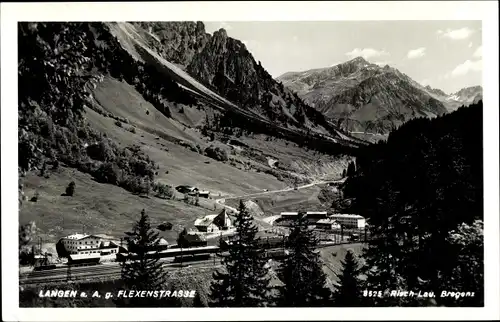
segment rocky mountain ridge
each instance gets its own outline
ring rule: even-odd
[[[412,79],[398,70],[387,65],[382,67],[367,61],[360,56],[349,61],[328,68],[318,69],[297,73],[287,73],[277,78],[286,86],[298,92],[299,96],[337,124],[343,130],[353,132],[363,132],[386,133],[410,119],[417,117],[434,117],[447,112],[445,105]]]

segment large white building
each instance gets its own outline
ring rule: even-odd
[[[364,228],[366,225],[366,219],[363,217],[359,215],[353,214],[332,214],[332,215],[328,217],[334,220],[335,220],[345,227],[350,228]]]
[[[93,235],[89,235],[74,233],[76,234],[71,235],[61,238],[59,242],[63,245],[68,254],[79,255],[85,254],[86,255],[98,254],[100,255],[102,251],[109,254],[114,254],[118,252],[118,245],[111,242],[103,242],[102,238],[98,236]]]

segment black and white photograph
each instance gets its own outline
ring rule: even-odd
[[[2,182],[2,201],[10,199],[8,211],[2,207],[2,250],[9,248],[12,256],[1,261],[16,267],[16,274],[2,274],[2,280],[17,278],[5,296],[15,295],[19,310],[37,308],[114,308],[147,311],[152,308],[194,308],[198,319],[224,315],[224,308],[311,309],[350,309],[393,308],[474,308],[495,319],[492,307],[498,299],[498,37],[485,37],[486,22],[481,17],[494,3],[476,2],[479,14],[466,14],[471,2],[446,2],[442,8],[458,8],[454,14],[424,16],[433,3],[422,4],[421,18],[395,19],[339,19],[311,18],[310,12],[321,12],[321,3],[312,4],[302,19],[292,14],[289,19],[231,18],[231,12],[239,10],[237,2],[215,15],[204,15],[201,8],[224,8],[224,3],[200,3],[195,13],[191,2],[172,4],[172,11],[184,6],[189,15],[166,14],[164,19],[114,14],[104,19],[73,15],[9,20],[12,57],[6,72],[4,26],[2,22],[2,178],[7,171],[14,181]],[[332,11],[341,6],[355,12],[356,2],[325,2]],[[391,7],[405,12],[403,2],[372,2],[369,6]],[[269,10],[263,2],[241,4]],[[292,8],[308,7],[307,2],[297,2]],[[14,185],[18,185],[18,201],[14,200]],[[240,315],[233,313],[231,319],[249,319]],[[4,123],[10,123],[9,133],[4,132]],[[13,155],[17,141],[17,166]],[[167,11],[169,3],[157,3]],[[104,319],[96,314],[84,318]]]

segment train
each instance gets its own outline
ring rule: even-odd
[[[181,255],[184,257],[197,255],[202,254],[202,255],[206,254],[211,255],[209,254],[219,253],[221,249],[217,246],[205,246],[201,247],[181,248],[171,248],[166,250],[160,251],[151,251],[147,253],[146,257],[153,258],[157,258],[180,257]],[[133,253],[121,253],[117,254],[117,261],[123,261],[128,258],[133,260],[137,258],[137,255]]]
[[[206,254],[192,254],[188,255],[176,256],[174,258],[174,262],[177,263],[189,262],[198,261],[207,260],[211,258],[212,254],[208,253],[204,253]]]
[[[58,267],[54,264],[50,264],[52,265],[44,265],[36,266],[34,267],[34,271],[40,271],[49,270],[57,268]]]

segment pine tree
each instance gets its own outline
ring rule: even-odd
[[[185,238],[185,237],[188,233],[186,228],[184,228],[179,234],[177,240],[177,242],[178,246],[186,248],[186,247],[190,247],[189,246]]]
[[[225,272],[218,272],[214,273],[214,280],[211,286],[211,296],[210,306],[215,307],[251,307],[264,306],[268,305],[269,296],[268,292],[270,279],[267,275],[268,271],[265,267],[266,261],[262,255],[264,251],[259,247],[256,235],[258,229],[253,223],[253,218],[241,200],[235,222],[236,232],[230,241],[231,245],[229,249],[229,254],[222,259],[225,266]]]
[[[339,279],[339,285],[333,295],[334,302],[334,306],[343,307],[351,307],[362,306],[363,302],[361,286],[361,282],[359,278],[360,271],[358,262],[351,250],[348,250],[344,259],[342,262],[342,272],[338,275]]]
[[[205,303],[201,300],[201,297],[199,292],[196,292],[196,294],[193,300],[193,302],[192,306],[195,307],[206,307]]]
[[[126,233],[127,237],[128,247],[130,254],[135,254],[135,259],[127,258],[121,265],[121,276],[126,290],[143,291],[160,290],[164,289],[167,275],[163,268],[159,258],[154,256],[147,256],[147,253],[155,250],[159,243],[159,234],[152,229],[149,217],[143,208],[140,219],[134,225],[131,231]],[[148,307],[176,306],[179,304],[176,298],[164,299],[159,299],[147,297],[133,297],[131,298],[118,300],[116,304],[119,306]]]
[[[278,287],[278,295],[276,299],[277,306],[292,307],[309,307],[328,306],[331,296],[331,292],[326,285],[326,275],[323,271],[320,257],[315,249],[318,243],[317,239],[308,227],[308,223],[304,213],[301,212],[294,223],[293,228],[288,240],[288,244],[290,248],[290,253],[281,265],[278,274],[283,286]]]

